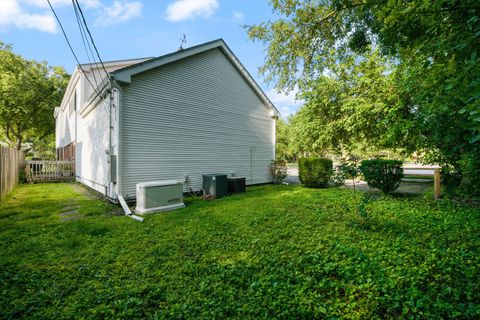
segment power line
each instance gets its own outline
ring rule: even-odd
[[[94,65],[93,64],[90,59],[90,55],[91,53],[91,55],[96,68],[97,67],[97,63],[90,45],[90,42],[88,41],[86,33],[80,20],[80,19],[77,7],[75,5],[74,1],[72,0],[72,3],[76,17],[77,21],[83,44],[88,61],[90,65]],[[98,84],[96,75],[95,74],[95,70],[96,69],[92,68],[92,72],[95,84],[98,89]],[[87,43],[88,45],[88,49],[87,48]],[[90,54],[89,53],[89,49],[90,50]]]
[[[82,67],[81,63],[79,61],[78,57],[77,57],[65,31],[62,24],[61,24],[60,20],[57,15],[49,0],[47,0],[49,6],[57,21],[58,22],[63,34],[66,41],[78,65],[81,70],[85,75],[85,77],[95,92],[96,92],[98,96],[99,94],[96,89],[96,88],[89,79],[88,76],[86,76],[85,72]]]
[[[87,24],[84,16],[80,6],[78,0],[74,0],[78,8],[87,32],[89,36],[95,50],[98,58],[101,64],[103,69],[108,77],[109,74],[104,65],[94,41],[90,31]]]
[[[76,0],[72,0],[73,5],[78,18],[78,14],[79,12],[83,22],[83,24],[89,36],[90,40],[86,39],[91,52],[90,42],[91,42],[94,48],[101,65],[105,73],[106,78],[109,82],[108,81],[109,88],[106,90],[111,90],[113,89],[112,85],[110,81],[109,73],[106,69],[100,56],[92,36],[87,24],[85,17],[78,1]],[[111,109],[113,98],[113,93],[110,93],[110,102],[109,106]],[[94,60],[96,67],[97,65],[93,52],[92,53],[92,59]],[[102,85],[104,81],[100,78],[100,85]],[[111,110],[106,110],[105,108],[105,111],[109,112],[111,118]]]

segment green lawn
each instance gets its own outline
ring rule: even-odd
[[[359,218],[353,211],[352,191],[342,189],[313,190],[295,186],[265,186],[248,188],[248,193],[213,201],[188,199],[186,208],[171,212],[147,216],[144,223],[111,213],[114,207],[99,200],[92,200],[77,192],[68,184],[39,184],[19,186],[4,204],[0,204],[0,319],[28,318],[49,319],[82,318],[244,318],[449,318],[480,318],[480,210],[461,206],[447,201],[433,202],[431,194],[417,198],[379,198],[367,204],[368,219]],[[80,203],[83,220],[62,221],[59,215],[60,209],[72,203]]]

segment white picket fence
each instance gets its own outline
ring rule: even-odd
[[[62,161],[43,161],[31,160],[26,162],[26,177],[28,182],[43,182],[64,181],[75,180],[75,164],[74,160]]]

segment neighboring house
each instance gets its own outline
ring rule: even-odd
[[[62,159],[75,159],[77,180],[115,200],[121,194],[127,199],[135,199],[137,183],[156,180],[173,179],[185,180],[185,190],[202,190],[202,174],[215,173],[233,174],[246,177],[247,184],[270,183],[272,179],[268,168],[271,160],[275,158],[275,123],[279,113],[271,102],[231,51],[223,40],[217,40],[155,58],[117,61],[103,63],[110,77],[106,77],[101,66],[89,64],[83,65],[84,75],[77,65],[61,105],[55,112],[57,158]],[[94,72],[98,82],[103,79],[95,94],[85,77],[95,84]]]

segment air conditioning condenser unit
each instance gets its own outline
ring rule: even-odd
[[[136,186],[136,207],[135,212],[139,214],[151,213],[155,212],[164,211],[185,207],[183,200],[183,184],[181,181],[173,180],[161,180],[159,181],[155,181],[139,183]]]

